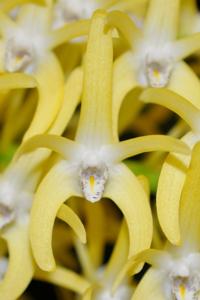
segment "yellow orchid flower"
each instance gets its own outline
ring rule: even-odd
[[[123,278],[125,274],[133,274],[137,264],[145,261],[153,266],[149,270],[144,276],[131,299],[133,300],[140,299],[140,300],[147,299],[151,300],[156,299],[162,300],[175,299],[182,300],[197,299],[199,298],[200,284],[199,280],[200,274],[200,240],[199,238],[200,222],[199,214],[200,210],[199,192],[200,180],[199,172],[200,162],[199,158],[200,148],[200,143],[197,143],[193,150],[191,162],[187,174],[181,197],[180,215],[181,215],[180,221],[182,240],[181,246],[173,246],[168,242],[163,250],[159,250],[149,249],[142,252],[131,259],[129,261],[119,275],[114,285],[114,289],[116,288]]]
[[[36,79],[39,96],[37,109],[29,129],[26,133],[25,139],[33,135],[47,131],[54,120],[62,103],[64,90],[64,76],[58,60],[52,51],[52,49],[74,37],[87,33],[89,24],[89,21],[82,21],[70,24],[60,30],[51,30],[51,10],[47,8],[29,4],[21,6],[16,22],[2,13],[0,17],[0,28],[2,36],[1,45],[1,58],[0,60],[1,70],[5,72],[24,72],[30,74]]]
[[[152,221],[150,207],[145,192],[136,178],[121,161],[128,157],[144,152],[156,150],[167,151],[176,151],[187,154],[188,149],[183,143],[170,137],[158,136],[148,136],[115,143],[112,131],[112,90],[112,65],[113,61],[111,32],[104,33],[106,22],[105,13],[100,11],[95,14],[92,19],[84,67],[83,95],[80,118],[75,141],[54,135],[43,135],[35,136],[22,146],[21,153],[33,150],[38,147],[47,147],[59,153],[63,158],[53,166],[39,187],[32,208],[31,239],[34,256],[39,266],[45,270],[51,270],[55,264],[51,247],[52,231],[56,213],[63,202],[72,196],[84,197],[91,202],[99,201],[103,196],[112,199],[123,213],[127,222],[130,236],[130,245],[129,254],[137,252],[141,249],[148,248],[151,242],[152,232]],[[140,223],[141,215],[144,221]],[[43,211],[47,211],[44,216]]]
[[[181,193],[185,178],[186,172],[190,162],[191,156],[189,155],[181,155],[173,153],[170,153],[163,164],[159,180],[159,183],[157,193],[157,210],[159,221],[163,231],[172,244],[180,244],[179,208]],[[155,103],[166,107],[180,116],[185,121],[186,121],[192,130],[192,132],[187,133],[182,139],[191,149],[200,139],[200,112],[199,107],[194,106],[191,99],[187,100],[175,93],[167,89],[148,89],[143,92],[140,98],[144,103]]]
[[[124,98],[132,89],[137,87],[142,89],[148,87],[153,87],[157,88],[166,87],[176,92],[186,98],[191,98],[193,102],[199,103],[200,89],[199,80],[190,67],[183,61],[186,57],[199,50],[200,40],[200,35],[199,33],[188,36],[181,39],[177,39],[180,4],[180,0],[169,0],[166,5],[165,0],[151,0],[149,6],[142,30],[135,30],[134,40],[129,40],[129,44],[132,44],[132,50],[124,53],[120,57],[116,59],[114,66],[114,77],[113,82],[114,88],[113,103],[114,127],[117,127],[118,116],[121,105]]]

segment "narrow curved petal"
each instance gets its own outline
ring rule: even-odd
[[[120,109],[123,101],[125,97],[134,87],[138,86],[138,84],[136,78],[135,78],[133,69],[131,61],[132,60],[132,56],[131,52],[126,52],[128,53],[122,54],[119,58],[118,57],[114,63],[113,68],[113,134],[116,136],[115,139],[118,139],[118,121]]]
[[[113,49],[111,31],[105,33],[106,17],[106,13],[103,11],[96,11],[92,17],[90,30],[88,40],[86,54],[84,60],[84,71],[83,94],[80,118],[78,128],[76,139],[81,142],[87,144],[91,144],[97,147],[103,143],[109,143],[112,139],[112,78],[113,56]]]
[[[152,239],[152,218],[151,211],[148,198],[143,188],[140,184],[138,180],[130,170],[124,165],[120,164],[113,167],[110,171],[110,176],[106,187],[104,196],[110,198],[118,207],[122,212],[127,223],[129,234],[129,257],[149,247],[151,243]]]
[[[7,271],[3,279],[0,284],[0,298],[3,299],[10,300],[17,299],[25,290],[32,279],[35,267],[34,264],[31,252],[28,233],[28,222],[21,222],[20,224],[16,224],[13,228],[8,228],[3,235],[3,238],[7,241],[9,257],[9,262]]]
[[[62,106],[56,118],[48,132],[52,134],[59,134],[63,133],[75,110],[77,106],[80,101],[82,92],[83,84],[83,72],[82,68],[77,68],[73,71],[72,71],[67,80],[64,87],[64,98]]]
[[[84,294],[82,298],[82,300],[92,300],[92,296],[93,288],[92,287],[88,289]]]
[[[173,40],[176,38],[178,27],[179,8],[180,2],[179,0],[169,0],[167,4],[168,5],[164,5],[166,4],[165,0],[152,0],[149,5],[144,25],[144,31],[145,35],[149,37],[158,41],[165,41],[165,42]]]
[[[2,36],[6,38],[7,36],[7,32],[8,30],[12,30],[16,28],[17,25],[15,23],[8,15],[1,10],[0,13],[0,32]]]
[[[182,60],[200,50],[200,33],[196,33],[194,34],[189,36],[185,38],[183,38],[174,42],[173,45],[175,54],[175,58],[178,60]]]
[[[39,65],[37,72],[33,75],[37,81],[38,85],[38,93],[39,91],[38,100],[38,104],[32,121],[29,128],[24,137],[24,141],[34,135],[43,133],[48,130],[51,125],[55,119],[60,108],[62,104],[64,93],[64,78],[62,70],[59,62],[54,54],[49,53],[45,55]]]
[[[132,297],[131,300],[147,300],[145,299],[152,300],[166,300],[163,289],[164,281],[165,280],[164,275],[160,272],[152,268],[151,268],[144,276],[142,280],[141,280]]]
[[[105,232],[106,216],[105,207],[104,207],[102,202],[100,201],[93,204],[88,201],[87,200],[84,204],[85,211],[84,213],[86,220],[87,242],[88,240],[88,251],[92,261],[93,265],[97,268],[101,266],[103,261],[105,242],[106,244],[106,236]],[[95,238],[95,236],[98,236],[98,239]]]
[[[163,231],[167,237],[169,241],[173,244],[180,244],[180,232],[179,215],[180,199],[183,186],[185,179],[186,172],[189,165],[191,156],[190,155],[186,155],[170,153],[166,159],[163,165],[160,176],[158,185],[156,202],[157,204],[157,211],[159,222]],[[195,143],[199,140],[199,137],[189,132],[182,140],[186,143],[192,148]]]
[[[130,259],[127,262],[118,274],[112,287],[113,291],[115,291],[124,279],[135,274],[137,269],[138,264],[146,262],[147,263],[156,268],[162,267],[163,264],[167,264],[168,263],[169,255],[167,252],[159,250],[153,249],[147,249],[134,256]]]
[[[110,146],[108,146],[108,151],[111,151],[112,155],[112,158],[114,162],[119,162],[127,158],[143,153],[153,151],[164,151],[175,152],[185,154],[190,154],[190,149],[184,142],[177,139],[169,136],[159,135],[151,135],[147,136],[139,137],[124,141],[117,143],[119,144],[114,144]]]
[[[153,103],[158,104],[164,106],[179,115],[182,119],[188,123],[191,128],[195,131],[200,131],[200,110],[192,104],[192,103],[181,96],[167,89],[157,89],[151,88],[144,91],[141,96],[140,99],[146,103]]]
[[[200,88],[199,79],[198,77],[188,64],[183,61],[182,61],[178,63],[177,63],[174,68],[169,82],[168,89],[169,89],[183,97],[193,104],[193,105],[199,109],[200,109],[200,100],[199,102],[200,94]]]
[[[180,219],[181,235],[183,242],[185,241],[195,245],[198,249],[200,241],[200,195],[199,191],[200,183],[200,159],[199,161],[200,153],[200,141],[194,147],[192,153],[191,161],[186,177],[181,196],[180,211]]]
[[[64,161],[59,161],[49,172],[43,180],[40,185],[37,191],[35,196],[31,213],[30,234],[30,238],[34,257],[39,267],[43,270],[47,271],[51,271],[55,267],[55,263],[52,250],[52,232],[54,224],[55,219],[58,211],[61,205],[70,197],[74,195],[79,196],[79,187],[77,186],[77,182],[73,172],[74,170]]]
[[[45,272],[38,269],[37,269],[36,273],[34,277],[38,280],[39,280],[54,284],[61,287],[68,289],[75,292],[79,294],[83,294],[88,288],[90,284],[86,279],[81,276],[70,270],[68,270],[60,266],[57,266],[54,272]]]
[[[50,49],[52,49],[61,45],[64,43],[66,43],[71,40],[78,37],[87,35],[89,31],[90,21],[91,20],[81,20],[67,24],[61,28],[53,31],[50,35],[50,39],[48,47]]]
[[[134,48],[134,41],[137,39],[142,37],[142,32],[136,27],[134,23],[128,15],[120,11],[111,11],[108,15],[108,26],[113,26],[113,27],[118,29],[119,31],[129,44],[130,46]]]
[[[57,216],[59,219],[63,221],[71,227],[74,231],[82,243],[86,243],[86,232],[83,224],[79,218],[74,212],[71,208],[64,204],[62,204],[57,214]]]
[[[127,259],[128,255],[129,238],[128,235],[127,226],[125,222],[123,220],[120,230],[117,240],[108,263],[105,268],[104,278],[111,283],[115,278],[116,274],[118,274],[121,270],[123,266]]]
[[[37,86],[37,83],[35,79],[31,76],[26,74],[20,73],[7,73],[0,75],[0,89],[14,89],[29,88],[33,88]]]
[[[52,150],[59,154],[64,158],[67,159],[74,153],[79,145],[75,142],[64,137],[63,137],[56,135],[44,134],[40,134],[42,135],[36,135],[32,137],[21,145],[15,157],[15,159],[19,158],[22,154],[27,153],[33,151],[38,148],[47,148]]]
[[[149,199],[150,199],[150,192],[151,192],[149,179],[145,176],[144,175],[140,175],[136,177],[138,178],[136,179],[138,179],[140,183],[143,187]]]

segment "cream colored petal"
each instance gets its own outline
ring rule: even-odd
[[[113,54],[113,49],[111,32],[105,33],[106,16],[103,11],[97,11],[92,18],[86,53],[84,60],[84,71],[83,94],[80,119],[79,122],[77,136],[77,140],[86,144],[91,144],[97,146],[110,142],[112,139],[112,102],[112,76]]]
[[[52,49],[75,38],[87,35],[89,31],[90,24],[90,20],[81,20],[67,24],[61,28],[53,31],[54,32],[51,32],[49,39],[49,43],[48,48],[51,49]]]
[[[170,258],[169,254],[167,252],[159,250],[153,249],[147,249],[134,256],[126,262],[126,263],[122,269],[118,273],[112,288],[114,292],[115,291],[125,278],[126,278],[135,274],[136,273],[138,264],[143,263],[145,262],[158,269],[162,267],[162,265],[167,264]]]
[[[160,176],[158,185],[157,194],[157,211],[159,222],[163,231],[171,243],[176,244],[180,244],[180,232],[179,215],[179,211],[180,199],[183,186],[185,179],[185,175],[190,162],[191,155],[186,155],[170,153],[166,159],[163,165]],[[186,143],[192,148],[195,143],[199,140],[199,137],[189,132],[182,140]]]
[[[199,191],[200,183],[200,158],[199,160],[200,154],[200,141],[193,148],[191,160],[189,168],[186,177],[181,196],[180,211],[180,219],[181,235],[183,242],[185,241],[195,245],[197,250],[199,248],[200,238],[200,198],[199,200],[200,195]]]
[[[7,271],[3,279],[0,284],[0,298],[3,299],[10,300],[17,299],[25,290],[32,279],[35,267],[32,256],[29,242],[28,231],[28,222],[20,223],[22,224],[17,224],[10,228],[6,229],[5,233],[3,234],[3,238],[7,241],[9,257],[9,262]]]
[[[37,86],[37,83],[35,79],[31,76],[26,74],[20,73],[14,73],[8,74],[10,73],[5,73],[0,76],[0,89],[14,89],[29,88],[33,88]]]
[[[86,232],[83,224],[80,219],[74,212],[71,208],[64,204],[62,204],[57,214],[57,217],[61,220],[63,221],[71,227],[74,231],[82,243],[86,243]]]
[[[64,87],[64,99],[62,105],[62,107],[59,112],[56,118],[48,132],[52,134],[60,134],[64,131],[74,112],[80,100],[82,92],[83,80],[83,72],[82,68],[77,68],[73,71],[72,71],[67,80]]]
[[[38,91],[39,95],[38,104],[32,121],[29,128],[24,136],[24,140],[26,140],[35,134],[39,134],[43,133],[48,130],[51,125],[55,119],[61,107],[63,99],[64,93],[64,79],[62,70],[59,62],[53,54],[50,53],[45,55],[42,60],[38,67],[38,69],[34,76],[38,83]]]
[[[129,44],[130,46],[134,48],[134,41],[142,36],[142,32],[136,27],[134,23],[128,15],[120,11],[111,11],[108,15],[108,25],[118,29],[119,31]]]
[[[31,243],[34,257],[39,267],[43,270],[47,271],[51,271],[55,267],[55,263],[53,255],[51,243],[52,243],[52,232],[55,219],[58,211],[61,205],[70,197],[74,195],[79,196],[79,188],[77,185],[76,177],[75,179],[74,176],[73,169],[64,161],[59,161],[49,172],[43,180],[40,185],[37,191],[35,196],[31,213],[30,236]]]
[[[137,179],[131,171],[124,165],[120,164],[121,165],[117,165],[110,170],[110,176],[106,187],[104,196],[110,198],[118,207],[122,212],[127,223],[129,234],[129,257],[149,247],[151,243],[152,237],[152,219],[151,212],[148,199],[146,194],[143,188]]]
[[[111,284],[112,283],[116,276],[121,270],[128,257],[128,252],[129,240],[127,226],[125,222],[123,221],[121,225],[120,231],[116,242],[110,258],[105,268],[104,279],[105,277],[106,283],[108,280]]]
[[[15,156],[15,159],[18,159],[22,154],[27,153],[33,151],[38,148],[48,148],[52,150],[61,155],[61,156],[66,159],[70,159],[68,158],[73,155],[74,151],[76,151],[79,146],[77,143],[68,139],[67,138],[56,135],[45,134],[43,135],[36,135],[32,137],[22,144],[17,153]]]
[[[105,207],[102,201],[96,202],[95,204],[88,202],[90,201],[85,201],[84,204],[85,211],[84,213],[86,220],[87,239],[88,243],[88,250],[91,260],[93,264],[96,268],[100,267],[103,261],[105,242],[106,244],[106,237],[105,228],[107,220]],[[98,239],[94,238],[98,235]]]
[[[83,294],[88,288],[91,284],[83,277],[70,270],[68,270],[60,266],[57,266],[54,272],[45,272],[38,269],[37,269],[36,273],[34,277],[38,280],[45,281],[49,283],[55,284],[57,286],[65,288],[73,291],[79,294]]]
[[[164,281],[165,279],[162,273],[152,268],[144,275],[144,276],[140,282],[133,295],[131,299],[132,300],[158,300],[166,300],[163,289]]]
[[[200,132],[200,110],[193,105],[192,103],[181,96],[167,89],[155,89],[151,88],[144,91],[141,96],[140,99],[146,103],[153,103],[161,105],[166,107],[174,112],[179,115],[182,119],[188,123],[191,128],[195,131]]]
[[[168,87],[169,89],[185,98],[195,106],[199,109],[200,109],[200,100],[199,102],[200,96],[200,84],[199,79],[192,69],[191,69],[189,65],[182,61],[176,64],[171,75],[171,76]]]
[[[125,52],[127,53],[121,55],[120,57],[115,60],[113,67],[113,133],[115,137],[116,140],[118,140],[118,121],[120,109],[123,101],[125,97],[132,89],[138,85],[138,84],[135,77],[133,69],[131,64],[132,56],[131,52]]]
[[[119,144],[114,144],[110,146],[108,146],[109,151],[112,153],[112,160],[115,162],[119,162],[127,158],[143,153],[153,151],[164,151],[175,152],[185,154],[190,154],[190,150],[189,148],[184,142],[177,139],[169,136],[159,135],[151,135],[147,136],[139,137],[124,141],[117,143]]]
[[[159,42],[165,42],[170,41],[175,39],[177,34],[178,24],[179,10],[180,0],[169,0],[166,6],[166,4],[165,0],[152,0],[150,3],[148,8],[144,26],[144,32],[146,36],[156,40]]]
[[[1,35],[5,38],[7,38],[7,33],[10,29],[11,30],[15,29],[17,25],[15,23],[8,15],[1,10],[0,11],[0,31]]]
[[[189,36],[185,38],[183,38],[174,42],[173,45],[176,60],[182,60],[200,50],[200,33],[196,33],[194,34]]]

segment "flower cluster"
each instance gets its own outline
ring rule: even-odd
[[[6,300],[25,299],[34,293],[28,286],[32,280],[54,284],[57,296],[51,299],[114,300],[198,300],[200,295],[200,83],[198,75],[200,44],[200,18],[195,0],[11,0],[0,0],[0,7],[0,187],[0,299]],[[44,298],[45,292],[42,287],[39,291]],[[148,271],[145,264],[150,265]]]

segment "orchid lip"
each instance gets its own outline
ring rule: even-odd
[[[88,201],[93,202],[99,201],[102,197],[104,192],[106,181],[107,183],[108,175],[108,170],[107,165],[103,164],[99,166],[92,166],[82,167],[80,171],[80,182],[82,191],[84,196]]]

